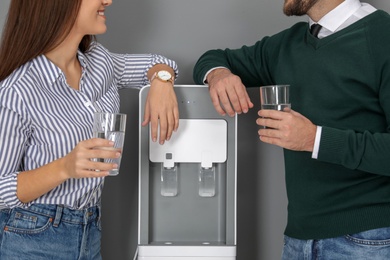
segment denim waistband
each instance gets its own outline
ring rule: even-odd
[[[93,221],[100,219],[101,214],[101,210],[100,206],[94,206],[89,208],[77,210],[78,209],[73,209],[67,208],[61,205],[36,204],[34,204],[26,208],[21,209],[27,211],[39,214],[44,215],[53,219],[53,225],[56,226],[62,221],[75,224],[86,224]]]

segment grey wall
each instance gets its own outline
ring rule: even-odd
[[[6,17],[10,0],[0,0],[0,32],[1,34],[2,30],[4,24],[4,21]]]
[[[250,45],[263,36],[275,33],[289,26],[298,20],[307,18],[285,17],[282,12],[283,1],[227,0],[200,0],[194,1],[172,0],[141,0],[125,1],[115,1],[106,13],[109,31],[98,39],[113,52],[142,53],[149,52],[162,54],[177,61],[180,69],[180,76],[177,81],[178,84],[192,84],[192,68],[199,56],[208,49],[217,48],[235,48],[246,44]],[[287,202],[284,184],[283,156],[280,148],[260,143],[257,136],[256,113],[259,108],[258,88],[248,90],[255,106],[248,114],[239,116],[238,143],[238,260],[267,260],[280,259],[284,227],[286,222],[286,210]],[[107,178],[103,199],[103,229],[102,252],[104,259],[132,259],[137,243],[138,147],[138,90],[125,90],[122,96],[122,108],[129,115],[128,130],[124,163],[119,176]],[[10,0],[0,0],[0,28],[2,27]],[[390,12],[390,1],[371,0],[370,3],[379,8]]]

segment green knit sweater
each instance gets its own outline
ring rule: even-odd
[[[339,236],[382,227],[390,227],[390,49],[390,16],[383,11],[379,10],[346,28],[323,39],[314,38],[309,32],[307,23],[301,22],[273,36],[264,38],[252,46],[245,46],[236,50],[212,50],[205,53],[198,61],[194,69],[194,79],[197,84],[202,84],[205,73],[210,69],[217,66],[224,66],[240,77],[247,87],[275,84],[290,84],[290,97],[292,109],[304,115],[315,124],[323,127],[319,151],[318,159],[311,159],[311,153],[284,150],[286,183],[288,199],[288,220],[285,235],[301,239],[319,239]],[[380,32],[385,28],[385,33]]]

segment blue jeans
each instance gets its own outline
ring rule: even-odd
[[[4,209],[0,211],[0,260],[46,260],[50,259],[63,260],[101,260],[100,249],[101,232],[100,217],[100,207],[96,206],[85,210],[74,210],[55,205],[47,205],[37,204],[25,209],[20,208],[10,209]]]
[[[340,237],[316,240],[300,240],[285,236],[282,258],[282,260],[365,260],[385,260],[390,259],[390,228],[380,228],[357,233],[358,234],[347,235]]]

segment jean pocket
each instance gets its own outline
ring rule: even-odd
[[[50,216],[40,214],[22,209],[18,208],[11,211],[10,217],[5,227],[5,231],[16,233],[32,234],[36,234],[40,233],[44,231],[50,227],[53,220]]]
[[[385,227],[387,228],[382,228],[369,230],[354,234],[347,235],[346,238],[351,241],[358,244],[362,245],[373,246],[389,246],[390,244],[390,227]]]

